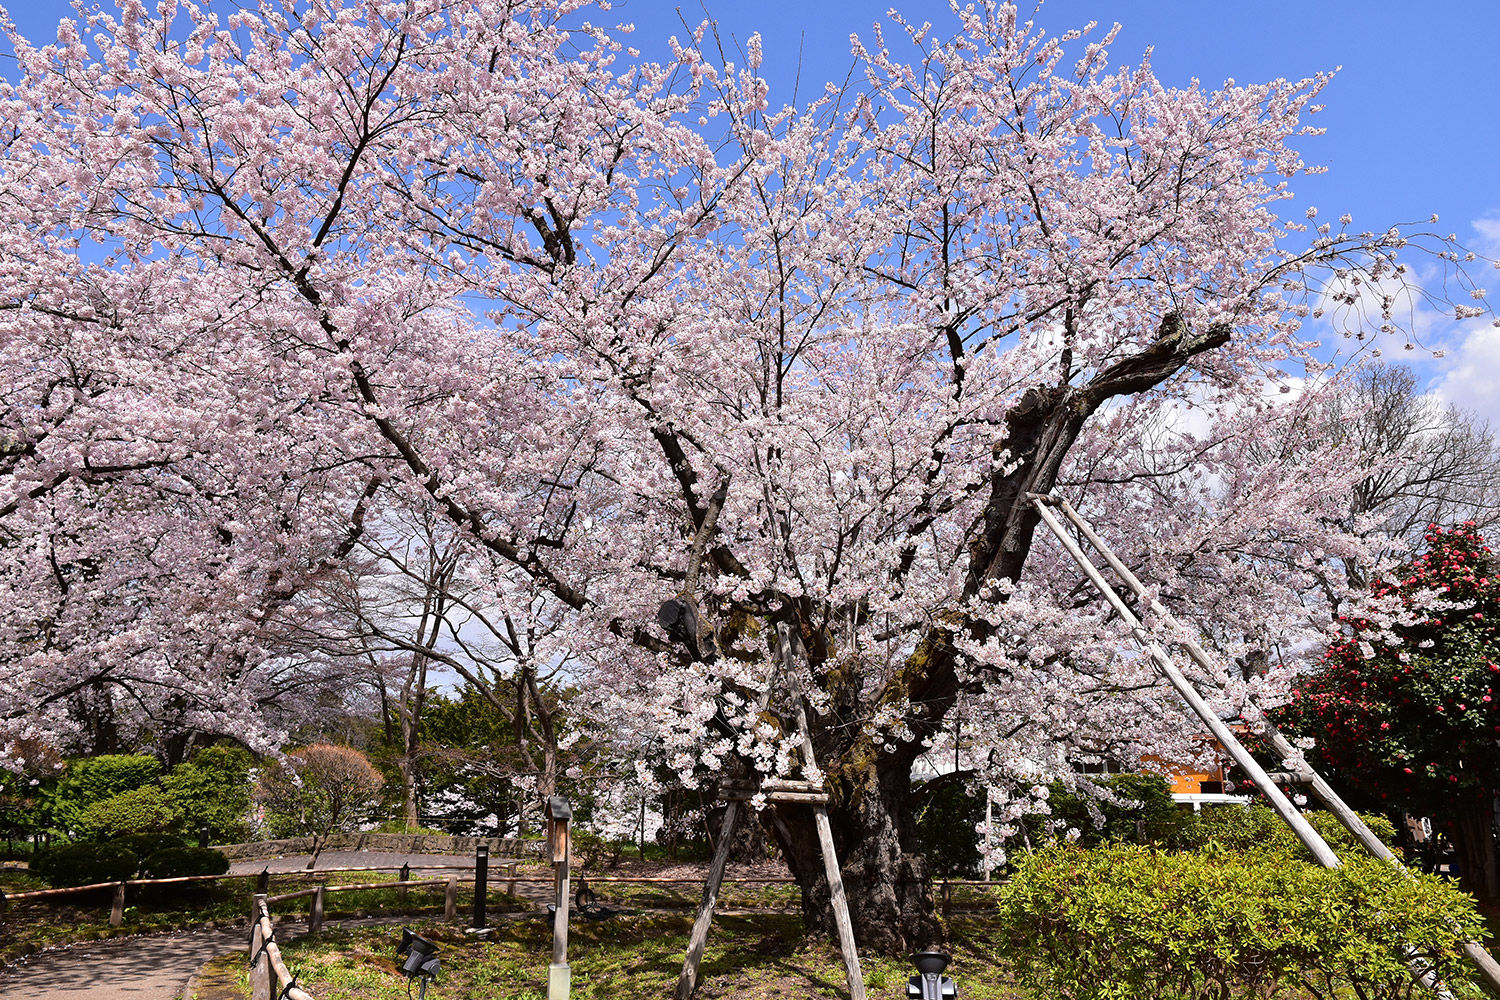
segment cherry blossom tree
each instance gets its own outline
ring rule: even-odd
[[[909,807],[912,766],[958,723],[978,781],[1021,791],[1066,772],[1079,753],[1136,753],[1185,743],[1178,716],[1108,617],[1046,549],[1034,550],[1029,492],[1064,491],[1226,652],[1318,634],[1327,611],[1305,597],[1314,565],[1366,551],[1338,527],[1355,475],[1338,451],[1285,441],[1290,414],[1334,390],[1305,323],[1319,315],[1358,337],[1397,336],[1388,289],[1416,281],[1396,252],[1429,250],[1461,319],[1485,309],[1452,241],[1414,226],[1366,233],[1278,214],[1304,164],[1294,147],[1327,79],[1169,88],[1142,61],[1111,70],[1112,31],[1050,35],[1006,4],[956,5],[947,29],[897,20],[853,49],[863,75],[804,107],[776,106],[759,76],[760,38],[734,66],[707,25],[673,42],[670,62],[642,61],[579,0],[274,0],[234,11],[123,0],[40,49],[13,35],[21,76],[0,90],[6,125],[0,163],[5,361],[24,389],[8,410],[1,518],[30,556],[27,583],[45,579],[48,539],[96,523],[108,547],[141,552],[128,576],[152,601],[124,600],[124,580],[102,592],[130,608],[76,639],[77,652],[130,647],[215,683],[275,640],[277,614],[349,553],[376,481],[429,508],[567,616],[601,737],[654,748],[684,784],[795,769],[784,669],[799,673],[861,942],[896,951],[941,937]],[[829,919],[806,810],[764,812],[800,880],[810,929]],[[41,686],[56,685],[61,669],[33,657],[49,608],[32,609],[6,655]],[[129,645],[136,606],[175,610],[190,595],[216,614],[158,613],[166,639]],[[38,371],[63,353],[101,375],[58,393]],[[702,628],[684,644],[655,624],[664,600],[693,608]],[[208,564],[219,522],[244,554],[227,571]],[[101,500],[138,507],[155,532],[88,511]],[[1284,682],[1230,682],[1225,711]],[[175,521],[159,496],[191,497]]]

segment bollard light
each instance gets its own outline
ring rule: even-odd
[[[940,1000],[957,996],[956,986],[952,980],[942,974],[951,960],[946,953],[935,951],[924,951],[914,954],[913,961],[919,974],[910,978],[906,988],[906,997],[910,1000]]]
[[[428,984],[434,981],[440,969],[440,961],[436,956],[437,944],[403,927],[402,938],[396,950],[397,957],[406,956],[401,968],[408,980],[420,979],[420,989],[419,996],[424,998]]]

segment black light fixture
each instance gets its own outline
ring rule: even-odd
[[[957,996],[956,986],[952,980],[942,974],[951,960],[946,953],[935,951],[922,951],[912,956],[919,975],[910,978],[906,988],[906,997],[912,1000],[942,1000]]]
[[[401,969],[409,980],[420,979],[420,989],[419,996],[424,998],[429,983],[434,981],[440,969],[440,961],[436,956],[437,944],[403,927],[401,942],[396,951],[398,957],[407,955]]]

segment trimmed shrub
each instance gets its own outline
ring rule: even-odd
[[[89,842],[80,842],[44,849],[33,854],[28,869],[55,887],[87,885],[125,880],[134,877],[139,865],[139,859],[134,852],[120,845]]]
[[[1481,921],[1470,899],[1433,875],[1411,878],[1387,864],[1360,857],[1333,871],[1293,859],[1271,864],[1267,856],[1165,852],[1123,845],[1086,850],[1054,846],[1024,858],[1001,900],[1002,921],[1012,954],[1035,983],[1062,1000],[1173,1000],[1210,996],[1234,1000],[1299,993],[1325,1000],[1351,992],[1366,999],[1406,997],[1412,985],[1405,950],[1429,965],[1461,996],[1469,996],[1461,941],[1482,934]]]
[[[186,842],[180,837],[170,834],[137,834],[117,838],[109,842],[115,845],[125,847],[133,852],[138,858],[143,860],[160,851],[187,847]]]
[[[141,861],[142,878],[168,878],[186,876],[225,874],[229,868],[229,861],[225,855],[213,849],[192,847],[179,847],[160,850]]]
[[[240,842],[249,836],[248,818],[253,787],[249,774],[254,760],[246,750],[231,746],[213,746],[197,750],[189,760],[172,769],[162,780],[172,804],[180,813],[182,823],[194,837],[201,826],[208,825],[211,839],[217,843]]]
[[[109,840],[128,835],[168,833],[179,825],[179,815],[162,789],[154,785],[146,785],[94,803],[82,812],[78,821],[79,830],[90,839]]]
[[[1246,806],[1225,805],[1203,809],[1195,826],[1183,829],[1191,831],[1183,846],[1212,851],[1256,851],[1307,858],[1308,854],[1291,830],[1270,807],[1261,802]],[[1363,854],[1363,849],[1330,811],[1318,810],[1303,814],[1309,823],[1341,857]],[[1377,814],[1359,813],[1360,818],[1383,843],[1394,849],[1395,829],[1388,819]]]
[[[46,809],[53,826],[64,831],[79,831],[81,814],[90,806],[124,792],[133,790],[154,781],[161,774],[161,763],[150,755],[101,755],[96,757],[74,759],[67,762],[67,769],[46,791]]]

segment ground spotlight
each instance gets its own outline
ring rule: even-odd
[[[950,960],[947,954],[936,951],[922,951],[912,956],[919,975],[909,978],[905,996],[911,1000],[940,1000],[957,996],[956,984],[949,978],[942,975]]]
[[[429,983],[434,981],[440,969],[440,961],[436,956],[437,944],[407,929],[403,928],[401,941],[396,950],[397,957],[407,955],[401,967],[408,980],[420,979],[420,997],[424,997]]]

